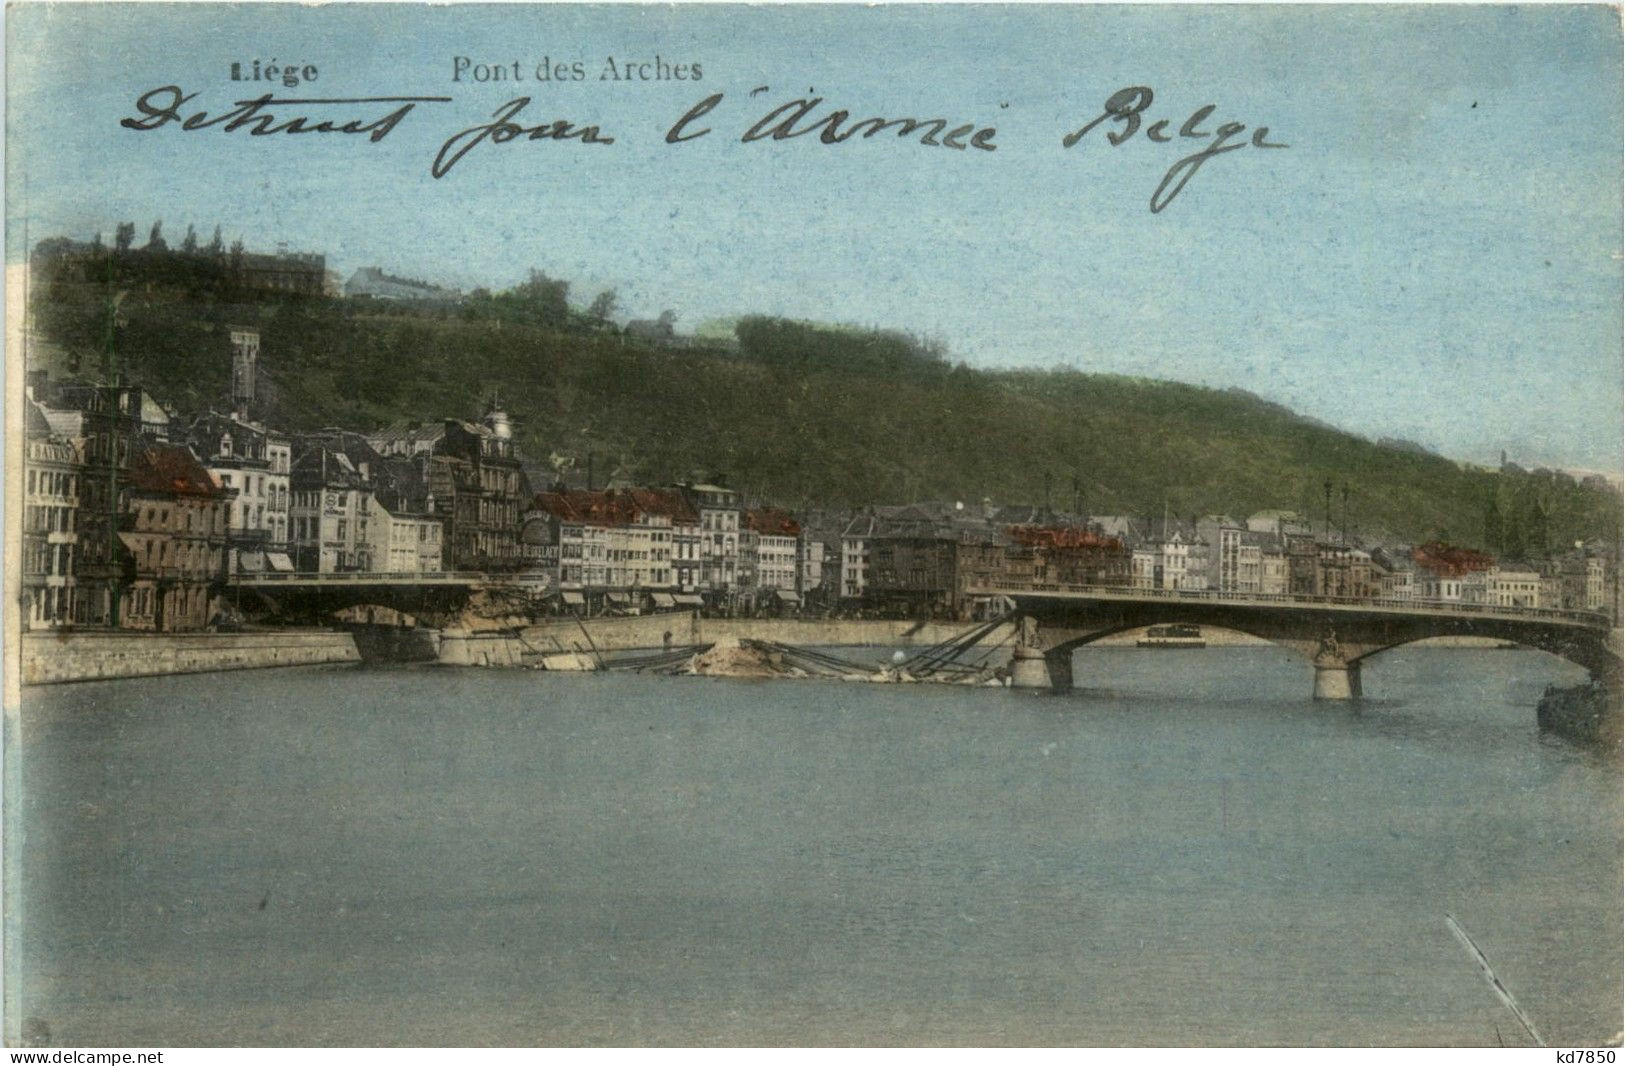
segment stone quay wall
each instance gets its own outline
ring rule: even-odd
[[[54,631],[24,633],[21,650],[21,680],[25,685],[225,670],[356,662],[361,658],[349,632],[301,630],[276,630],[247,633],[155,634],[127,632]]]

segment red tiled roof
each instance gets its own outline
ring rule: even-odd
[[[756,532],[771,535],[794,537],[800,535],[801,525],[794,517],[783,511],[773,508],[747,509],[742,516],[746,528]]]
[[[563,521],[580,522],[606,526],[629,525],[645,514],[669,517],[675,525],[698,525],[697,515],[681,494],[674,491],[637,488],[619,490],[572,490],[540,493],[535,496],[533,506]]]
[[[1055,549],[1100,548],[1115,551],[1123,547],[1120,539],[1075,526],[1045,526],[1026,525],[1009,527],[1008,533],[1017,544],[1030,547],[1043,547]]]
[[[1413,559],[1419,565],[1440,576],[1458,578],[1470,572],[1488,570],[1496,563],[1493,555],[1474,549],[1456,547],[1440,541],[1433,541],[1414,548]]]
[[[187,448],[175,445],[153,444],[141,451],[132,459],[129,469],[129,483],[134,490],[162,494],[209,497],[221,495],[223,491]]]

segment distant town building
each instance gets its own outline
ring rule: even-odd
[[[323,295],[326,285],[326,263],[324,255],[312,253],[291,253],[281,246],[275,254],[243,252],[233,256],[230,261],[232,272],[238,285],[251,290],[312,296]]]
[[[343,291],[346,298],[368,298],[378,300],[448,306],[461,302],[464,296],[457,290],[419,280],[392,275],[375,266],[357,269],[344,284]]]

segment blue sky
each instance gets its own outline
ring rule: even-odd
[[[1524,462],[1616,471],[1622,463],[1620,18],[1606,6],[1301,8],[324,6],[65,5],[12,7],[9,22],[8,255],[19,257],[23,215],[31,235],[111,233],[116,220],[163,221],[173,243],[187,227],[326,253],[340,272],[367,265],[464,286],[512,284],[534,266],[571,281],[576,300],[614,286],[627,313],[647,318],[670,306],[685,326],[748,312],[903,328],[935,336],[971,366],[1065,366],[1244,388],[1365,435],[1407,437],[1458,458],[1492,462],[1502,448]],[[212,112],[255,93],[227,79],[229,64],[257,59],[317,65],[316,81],[282,96],[451,95],[453,102],[421,108],[382,142],[119,128],[143,90],[176,83]],[[1147,115],[1178,127],[1198,105],[1217,104],[1211,120],[1267,125],[1287,151],[1241,150],[1209,160],[1171,206],[1153,215],[1147,201],[1169,166],[1205,142],[1107,145],[1099,128],[1070,150],[1060,138],[1095,116],[1112,92],[1134,84],[1155,90]],[[772,107],[810,92],[858,117],[934,117],[997,127],[998,152],[954,152],[891,139],[741,143],[738,135]],[[526,117],[600,124],[614,146],[519,142],[476,149],[439,182],[428,171],[441,142],[519,94],[532,96]],[[583,63],[588,78],[567,84],[453,82],[454,57],[495,64]],[[654,59],[702,66],[701,82],[599,81],[605,58]],[[725,99],[704,121],[713,134],[677,147],[662,143],[667,127],[712,92]]]

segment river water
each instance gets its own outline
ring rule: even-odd
[[[1537,732],[1533,707],[1544,685],[1584,676],[1542,653],[1413,647],[1373,660],[1359,707],[1311,702],[1308,665],[1277,648],[1085,649],[1075,659],[1080,690],[1064,696],[993,689],[440,669],[302,668],[25,689],[19,810],[21,1015],[33,1040],[61,1045],[874,1043],[977,1044],[1519,1044],[1530,1040],[1445,923],[1453,913],[1549,1043],[1598,1044],[1621,1030],[1621,797],[1618,765]]]

